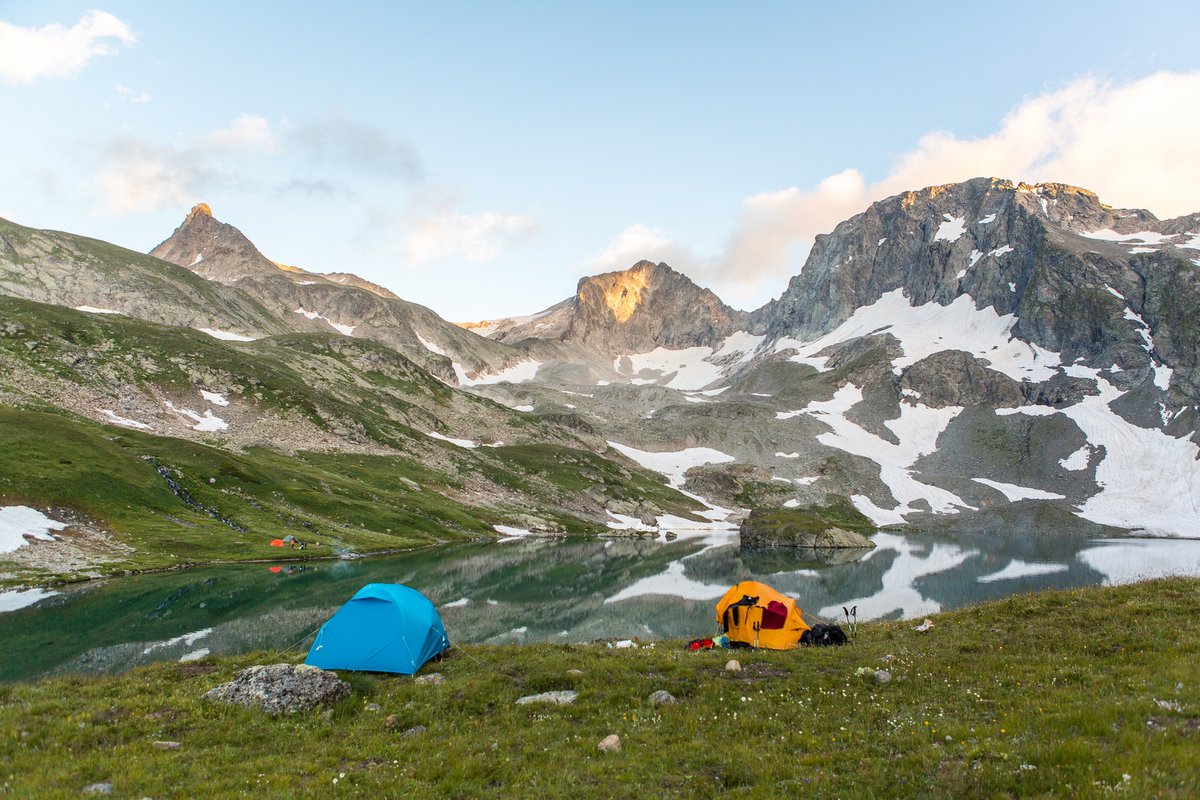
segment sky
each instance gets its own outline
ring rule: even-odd
[[[0,216],[21,224],[88,235],[145,252],[167,237],[196,202],[208,202],[217,218],[239,227],[269,258],[313,271],[352,271],[458,322],[532,313],[572,295],[579,278],[648,259],[670,263],[735,307],[751,309],[778,295],[801,269],[813,237],[892,193],[984,175],[1085,185],[1113,206],[1146,208],[1164,218],[1200,210],[1200,53],[1195,46],[1200,4],[1194,2],[820,3],[637,2],[251,3],[75,2],[0,0]]]

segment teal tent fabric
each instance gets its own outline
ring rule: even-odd
[[[423,594],[406,586],[395,584],[368,584],[361,589],[320,629],[305,661],[308,665],[328,669],[414,674],[422,665],[448,648],[450,644],[436,608]]]

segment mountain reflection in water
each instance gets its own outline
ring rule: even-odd
[[[43,674],[71,671],[111,673],[156,660],[184,660],[263,649],[306,649],[315,630],[364,583],[402,583],[419,589],[438,605],[450,638],[456,642],[590,641],[599,638],[693,638],[714,632],[714,603],[735,581],[761,580],[794,597],[805,611],[835,619],[843,606],[858,605],[859,619],[915,617],[1020,592],[1123,582],[1166,574],[1200,575],[1200,541],[1155,539],[1092,540],[1074,537],[1004,534],[958,536],[877,534],[875,548],[856,560],[838,564],[790,550],[742,551],[735,533],[704,533],[664,539],[521,539],[502,543],[451,545],[374,559],[297,564],[224,566],[124,578],[37,595],[0,591],[0,680],[30,679]]]

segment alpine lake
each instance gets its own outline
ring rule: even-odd
[[[1126,582],[1165,575],[1200,575],[1200,539],[1095,539],[1057,535],[996,533],[988,535],[877,534],[871,551],[834,551],[822,558],[797,550],[742,550],[736,532],[680,532],[676,538],[606,539],[516,537],[498,542],[444,545],[393,555],[360,559],[227,565],[132,576],[47,589],[0,591],[0,681],[23,681],[61,673],[111,674],[155,660],[185,661],[265,649],[305,652],[317,628],[362,586],[371,582],[401,583],[420,590],[437,605],[452,643],[601,642],[623,646],[665,639],[686,640],[716,634],[714,604],[731,585],[742,580],[760,580],[797,599],[811,624],[816,616],[844,624],[843,608],[857,607],[857,619],[911,618],[1024,592]]]

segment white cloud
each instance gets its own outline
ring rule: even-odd
[[[95,183],[105,196],[108,210],[118,216],[134,213],[143,213],[186,205],[198,199],[196,193],[201,173],[196,162],[192,162],[183,151],[157,148],[138,141],[125,139],[111,143],[108,149],[112,163],[110,169],[97,176]]]
[[[213,132],[207,138],[208,143],[217,148],[224,150],[261,149],[271,151],[277,150],[277,140],[268,121],[259,115],[242,114],[227,127]]]
[[[106,12],[93,10],[86,12],[72,28],[66,28],[55,23],[38,28],[22,28],[0,20],[0,79],[11,84],[29,83],[44,77],[64,77],[77,74],[93,57],[117,53],[113,40],[128,45],[134,44],[136,38],[126,23]]]
[[[188,206],[200,200],[206,191],[237,182],[236,172],[228,164],[229,159],[240,154],[277,151],[277,140],[266,119],[244,113],[226,127],[213,132],[191,144],[158,145],[131,137],[121,137],[108,142],[104,152],[107,165],[94,181],[103,195],[108,212],[119,216]]]
[[[473,214],[457,212],[445,212],[408,219],[406,224],[407,232],[401,240],[400,249],[405,257],[416,264],[457,258],[468,262],[483,263],[490,261],[504,248],[528,239],[537,232],[537,224],[529,217],[521,214],[488,212]]]
[[[871,184],[857,169],[844,169],[809,189],[794,187],[745,198],[742,213],[721,254],[698,265],[699,271],[711,273],[719,295],[738,306],[765,301],[764,289],[778,293],[780,280],[798,272],[817,233],[830,232],[839,222],[866,209],[871,202],[908,190],[984,176],[996,176],[1015,180],[1065,182],[1094,190],[1110,205],[1147,208],[1164,217],[1194,212],[1200,203],[1195,191],[1200,177],[1200,72],[1183,74],[1162,72],[1124,84],[1105,83],[1091,78],[1081,78],[1056,91],[1025,99],[1006,115],[991,135],[962,139],[950,132],[933,131],[920,138],[913,149],[896,159],[885,177]]]
[[[146,92],[138,92],[125,85],[119,84],[115,87],[119,93],[132,104],[142,104],[147,103],[153,100],[153,96]]]
[[[595,272],[626,269],[642,259],[658,262],[665,262],[678,269],[684,269],[697,263],[695,256],[666,231],[641,224],[635,224],[627,227],[618,234],[603,252],[589,264],[589,271]]]

